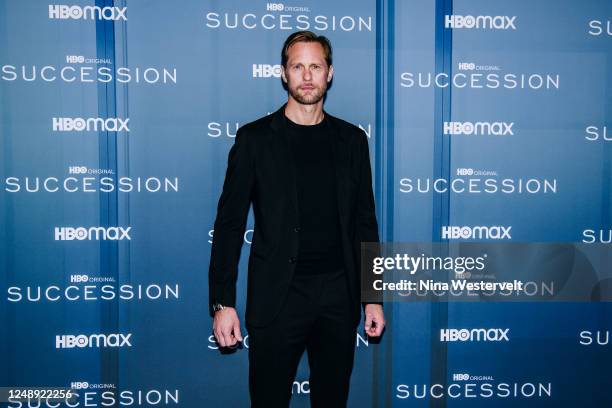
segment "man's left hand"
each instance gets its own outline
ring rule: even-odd
[[[365,330],[366,334],[370,337],[379,337],[384,329],[385,323],[384,315],[382,306],[378,304],[366,304],[365,309]]]

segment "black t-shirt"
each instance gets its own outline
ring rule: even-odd
[[[300,230],[299,235],[299,249],[295,274],[321,274],[335,271],[343,267],[342,252],[335,172],[334,164],[332,160],[331,139],[331,130],[326,116],[318,125],[300,125],[286,118],[289,140],[295,162]]]

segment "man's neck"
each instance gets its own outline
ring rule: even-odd
[[[292,122],[302,125],[315,125],[321,122],[324,118],[323,107],[323,102],[322,100],[315,104],[309,105],[302,104],[289,97],[284,113]]]

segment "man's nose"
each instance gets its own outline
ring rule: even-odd
[[[309,69],[305,69],[304,71],[303,78],[305,80],[310,80],[312,78],[312,74],[310,70]]]

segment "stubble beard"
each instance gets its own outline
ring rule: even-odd
[[[318,103],[324,96],[326,92],[327,88],[327,81],[323,87],[315,86],[310,93],[306,94],[300,94],[300,91],[298,87],[292,86],[289,81],[287,87],[290,95],[298,102],[305,105],[310,105]]]

